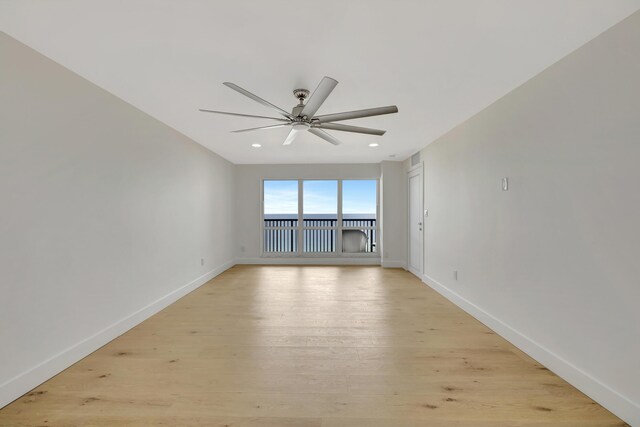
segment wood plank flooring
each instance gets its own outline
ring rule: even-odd
[[[534,361],[405,271],[366,266],[236,266],[79,362],[0,411],[0,426],[100,426],[367,427],[626,426],[615,416]]]

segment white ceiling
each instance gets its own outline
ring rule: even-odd
[[[374,0],[274,1],[160,1],[156,0],[52,1],[0,1],[0,29],[235,163],[365,163],[391,159],[402,160],[591,39],[640,8],[640,0],[477,0],[387,1]],[[400,114],[354,120],[341,123],[388,129],[387,135],[380,137],[329,131],[344,142],[336,147],[308,133],[288,147],[281,146],[288,129],[278,129],[231,135],[230,130],[266,125],[270,121],[222,116],[197,112],[198,107],[269,116],[271,111],[222,85],[222,81],[231,81],[289,111],[297,103],[291,92],[297,86],[313,90],[325,74],[341,82],[317,114],[321,114],[397,104]],[[259,150],[249,146],[256,141],[264,145]],[[378,148],[368,148],[370,142],[381,143]]]

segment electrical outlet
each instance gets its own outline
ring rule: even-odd
[[[240,246],[240,250],[243,254],[245,251],[245,246]]]
[[[201,266],[204,266],[204,258],[201,258]]]
[[[457,282],[458,278],[458,271],[456,270],[453,271],[453,276],[454,280],[456,280]]]

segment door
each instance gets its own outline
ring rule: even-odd
[[[423,267],[423,204],[422,197],[423,193],[422,188],[422,170],[421,165],[408,173],[408,220],[409,224],[408,229],[408,270],[422,279]]]

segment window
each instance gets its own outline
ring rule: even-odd
[[[378,180],[263,180],[263,253],[268,256],[371,256],[377,252],[377,236],[378,232],[377,211]]]
[[[335,252],[336,244],[336,236],[338,204],[338,181],[334,180],[305,180],[303,183],[303,251],[309,253],[331,253]]]
[[[376,252],[377,226],[377,181],[373,180],[346,180],[342,182],[342,240],[343,252],[352,253],[366,252],[371,253]]]
[[[263,225],[263,243],[264,252],[269,253],[297,253],[298,247],[298,181],[294,180],[287,180],[283,181],[264,181],[263,206],[264,204]]]

